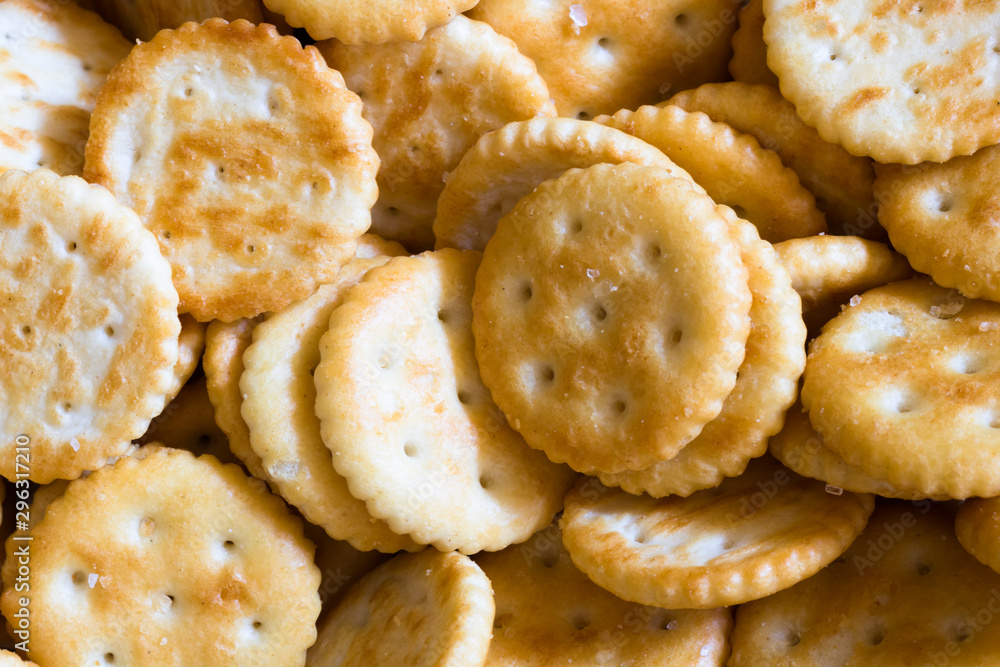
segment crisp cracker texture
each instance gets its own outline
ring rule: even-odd
[[[593,122],[564,118],[540,118],[510,124],[482,136],[450,175],[438,201],[434,230],[437,247],[483,250],[501,218],[511,210],[518,200],[532,192],[541,182],[558,177],[571,168],[584,168],[596,164],[630,162],[663,168],[675,176],[691,180],[690,175],[676,165],[659,150],[643,141],[619,131]]]
[[[174,370],[174,379],[165,395],[168,403],[177,395],[191,377],[197,368],[204,351],[206,324],[196,320],[188,314],[181,314],[179,318],[181,328],[178,340],[178,358]]]
[[[733,653],[728,664],[733,667],[812,665],[842,665],[846,667],[934,665],[965,666],[997,664],[1000,626],[995,619],[1000,610],[1000,577],[963,551],[954,535],[951,512],[926,500],[913,503],[880,502],[867,528],[845,554],[816,575],[776,595],[740,606],[736,612],[736,626],[731,637]]]
[[[319,572],[313,563],[313,545],[303,538],[300,520],[291,515],[282,501],[251,481],[236,465],[223,465],[211,456],[196,457],[185,451],[160,447],[141,458],[127,457],[68,486],[64,495],[49,504],[41,521],[31,531],[31,656],[47,665],[116,664],[196,665],[304,664],[306,648],[316,639],[315,621],[319,613]],[[0,607],[9,619],[18,607],[16,550],[20,543],[11,538],[7,543],[8,558],[3,567],[4,591]]]
[[[388,239],[399,241],[415,252],[434,247],[433,226],[437,200],[451,171],[481,136],[510,122],[555,115],[547,87],[529,58],[519,53],[514,43],[485,24],[460,15],[446,25],[428,32],[420,42],[351,46],[331,40],[318,45],[332,67],[342,72],[349,88],[358,93],[364,103],[364,116],[374,128],[373,144],[382,162],[378,176],[379,198],[372,211],[372,231]]]
[[[231,452],[226,434],[216,425],[214,408],[209,400],[205,377],[200,377],[190,381],[151,423],[146,432],[138,441],[139,445],[157,442],[169,447],[188,450],[196,455],[211,454],[222,462],[240,464],[241,460]]]
[[[349,667],[367,667],[373,665],[405,665],[415,667],[477,667],[484,664],[489,646],[495,609],[490,581],[478,566],[466,556],[453,552],[441,553],[432,548],[418,553],[399,555],[372,571],[354,585],[322,623],[316,644],[309,651],[309,664]]]
[[[36,663],[22,659],[15,653],[5,650],[0,650],[0,667],[39,667]]]
[[[162,29],[175,29],[188,21],[200,22],[215,17],[231,21],[243,19],[255,24],[263,22],[265,18],[259,0],[86,0],[86,3],[120,28],[125,36],[131,40],[150,41]]]
[[[58,478],[72,479],[123,452],[131,439],[139,437],[164,407],[178,357],[177,295],[170,281],[170,271],[153,238],[132,211],[117,203],[106,190],[91,187],[77,176],[62,177],[41,168],[31,174],[11,170],[0,177],[0,285],[4,307],[0,316],[0,404],[4,407],[0,425],[0,475],[15,479],[14,447],[30,447],[30,479],[42,483]]]
[[[1000,146],[988,146],[970,156],[956,157],[943,164],[926,163],[916,166],[880,165],[875,187],[880,199],[879,220],[887,230],[894,246],[905,255],[915,269],[929,275],[941,286],[958,289],[964,296],[1000,301],[1000,238],[997,233],[1000,213]]]
[[[767,67],[766,45],[763,39],[763,27],[765,18],[763,12],[763,0],[748,0],[738,13],[738,28],[732,37],[731,44],[733,51],[733,56],[728,65],[728,69],[734,80],[750,84],[761,84],[778,87],[778,80],[774,73]]]
[[[691,111],[702,111],[714,121],[729,125],[738,132],[753,135],[764,148],[775,151],[785,165],[795,171],[804,187],[815,195],[817,208],[824,212],[831,231],[838,234],[858,235],[884,241],[885,232],[877,221],[877,205],[873,197],[875,174],[871,159],[852,155],[841,146],[824,141],[814,129],[801,121],[793,104],[783,98],[776,87],[729,82],[703,85],[696,89],[679,93],[665,102]]]
[[[955,529],[958,540],[966,550],[978,560],[995,571],[1000,573],[1000,511],[1000,498],[974,498],[963,503],[956,516]]]
[[[575,476],[567,467],[550,463],[543,454],[528,447],[519,434],[506,423],[479,377],[471,328],[473,284],[481,256],[478,252],[447,249],[410,257],[398,257],[369,271],[362,282],[350,289],[330,316],[329,328],[320,341],[321,361],[315,373],[317,414],[321,419],[321,437],[333,454],[333,466],[347,481],[351,494],[365,501],[372,516],[384,520],[395,533],[410,535],[416,542],[465,553],[500,549],[524,539],[551,522]]]
[[[927,160],[941,162],[1000,141],[1000,105],[996,104],[1000,87],[1000,13],[993,2],[953,2],[946,0],[909,0],[889,3],[881,0],[763,0],[768,66],[779,77],[782,94],[795,105],[799,116],[828,141],[842,145],[852,154],[870,156],[878,161],[914,164]]]
[[[249,430],[241,414],[243,396],[238,385],[244,369],[243,354],[252,342],[253,328],[263,320],[263,315],[251,319],[243,318],[230,323],[213,322],[207,326],[205,350],[202,365],[206,378],[206,387],[210,401],[215,411],[215,422],[227,437],[231,452],[238,457],[253,476],[272,484],[259,456],[251,446]]]
[[[694,190],[690,183],[657,168],[625,163],[569,171],[558,179],[544,182],[504,217],[487,247],[476,281],[473,327],[483,378],[501,409],[530,445],[582,472],[638,470],[675,455],[718,415],[735,382],[750,328],[751,297],[739,249],[728,224],[709,197]]]
[[[822,326],[840,312],[854,296],[883,285],[912,277],[914,273],[906,258],[882,243],[852,236],[832,236],[824,235],[789,240],[776,244],[774,248],[791,277],[793,286],[802,299],[803,316],[812,338],[818,334]]]
[[[753,225],[737,218],[730,209],[722,212],[730,221],[732,232],[740,244],[742,261],[748,272],[752,304],[750,309],[751,327],[746,344],[746,353],[733,390],[725,400],[721,413],[703,428],[701,432],[674,457],[638,471],[598,475],[604,485],[621,487],[632,494],[647,493],[655,497],[674,495],[686,496],[698,490],[717,486],[724,478],[740,475],[749,461],[765,452],[769,438],[781,429],[784,414],[797,396],[799,378],[805,366],[805,328],[801,315],[801,302],[770,244],[761,240]]]
[[[468,15],[489,24],[516,42],[520,51],[538,63],[539,72],[548,84],[560,115],[584,119],[657,102],[667,93],[726,78],[726,66],[731,54],[729,40],[736,28],[739,0],[586,0],[554,0],[546,3],[533,0],[482,0]]]
[[[492,638],[486,664],[544,667],[573,664],[624,665],[648,664],[676,667],[721,667],[730,653],[727,638],[732,626],[732,614],[727,608],[673,611],[628,602],[597,586],[575,567],[564,547],[558,526],[553,524],[522,544],[512,546],[498,553],[479,554],[474,559],[493,584],[496,608]]]
[[[845,492],[837,496],[826,492],[822,483],[789,472],[768,455],[754,460],[741,476],[725,480],[720,486],[682,498],[653,499],[603,487],[596,479],[584,478],[566,498],[566,508],[560,521],[564,542],[576,565],[596,583],[626,600],[672,609],[707,608],[739,604],[773,594],[815,574],[841,554],[863,530],[874,505],[874,496]]]
[[[97,15],[64,0],[4,0],[0,5],[0,159],[0,173],[9,169],[33,170],[39,167],[46,167],[62,175],[80,175],[83,170],[90,115],[98,93],[112,68],[127,55],[131,46],[114,27],[106,23]]]
[[[320,40],[334,38],[346,44],[381,43],[400,41],[419,41],[427,30],[443,25],[454,19],[456,15],[473,7],[479,0],[264,0],[268,8],[282,15],[294,27],[305,28],[313,39]]]
[[[741,217],[755,224],[763,239],[773,242],[827,232],[825,217],[817,208],[814,196],[802,186],[796,173],[784,165],[776,153],[761,146],[753,136],[737,132],[726,124],[713,122],[705,113],[687,112],[679,107],[667,105],[662,107],[644,106],[637,111],[621,110],[613,116],[600,116],[596,121],[635,136],[657,147],[701,185],[717,203],[729,206]]]
[[[784,465],[803,476],[823,481],[831,487],[832,492],[841,489],[858,493],[872,493],[883,497],[907,500],[918,500],[928,497],[925,493],[895,486],[886,479],[877,479],[869,475],[863,470],[844,461],[840,456],[825,445],[823,436],[815,431],[800,404],[795,404],[786,415],[784,429],[769,440],[768,446],[769,452]]]
[[[1000,495],[1000,358],[1000,304],[969,299],[917,277],[866,292],[823,328],[822,334],[812,342],[800,397],[816,430],[824,436],[827,445],[852,465],[857,465],[869,475],[929,495],[946,495],[953,498]]]
[[[345,479],[334,468],[329,449],[324,445],[316,412],[316,392],[313,373],[320,361],[320,339],[327,331],[332,311],[340,305],[346,292],[361,280],[367,271],[388,261],[388,256],[377,259],[354,259],[344,267],[333,282],[322,286],[313,294],[269,318],[253,330],[253,342],[243,355],[244,369],[240,379],[240,390],[244,398],[240,411],[250,432],[250,443],[271,480],[285,499],[299,509],[307,520],[322,527],[333,538],[347,541],[360,550],[377,550],[390,553],[403,549],[416,550],[421,548],[407,537],[393,533],[384,522],[373,519],[362,501],[352,496]]]
[[[109,188],[122,203],[132,207],[158,239],[165,257],[170,261],[182,312],[189,312],[197,319],[230,321],[278,309],[308,295],[317,285],[330,280],[355,253],[356,241],[370,226],[369,210],[378,195],[374,177],[380,160],[371,147],[372,128],[361,118],[361,103],[313,47],[303,48],[295,38],[280,36],[273,26],[211,19],[200,25],[190,22],[175,31],[162,31],[150,42],[137,45],[107,81],[94,110],[86,155],[85,178]]]

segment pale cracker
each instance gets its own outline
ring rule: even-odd
[[[381,43],[401,41],[417,41],[422,39],[427,30],[446,24],[459,14],[473,7],[479,0],[263,0],[270,9],[281,14],[291,26],[305,28],[313,39],[322,40],[333,38],[345,44]]]
[[[322,623],[316,644],[309,651],[309,664],[348,667],[368,667],[372,665],[395,665],[417,667],[477,667],[484,664],[489,646],[495,609],[490,581],[478,566],[466,556],[453,552],[441,553],[432,548],[418,553],[399,555],[369,573],[354,585]]]
[[[825,482],[830,487],[830,491],[836,493],[838,489],[860,493],[872,493],[883,497],[907,500],[917,500],[927,497],[925,493],[895,486],[887,480],[874,478],[862,469],[847,463],[837,454],[824,444],[824,438],[813,429],[806,414],[798,403],[788,411],[783,429],[769,440],[768,451],[783,464],[798,474]]]
[[[126,37],[132,40],[150,41],[162,29],[175,29],[188,21],[200,22],[215,17],[231,21],[243,19],[256,24],[264,21],[260,0],[86,0],[89,5],[116,25]]]
[[[243,354],[244,369],[239,382],[243,398],[241,413],[250,433],[250,443],[278,492],[311,522],[320,526],[333,538],[346,541],[359,550],[377,550],[390,553],[404,549],[414,551],[421,548],[410,539],[392,532],[385,523],[372,518],[362,501],[351,496],[346,479],[334,470],[329,449],[324,445],[316,412],[316,390],[312,375],[320,361],[320,339],[327,331],[332,311],[342,303],[345,293],[362,279],[367,271],[386,262],[388,257],[376,259],[354,259],[344,267],[333,282],[322,286],[307,298],[270,317],[253,330],[253,342]]]
[[[0,155],[0,173],[9,169],[33,170],[44,166],[63,175],[78,175],[82,173],[90,116],[98,93],[112,67],[127,55],[131,46],[118,31],[95,14],[64,0],[4,0],[0,5]]]
[[[244,399],[239,387],[239,381],[244,369],[243,354],[252,341],[252,329],[263,319],[263,315],[252,319],[240,319],[231,323],[213,322],[207,326],[205,351],[202,364],[206,377],[208,395],[215,411],[215,421],[228,439],[230,450],[238,457],[253,476],[272,484],[260,458],[251,446],[249,430],[241,415],[241,407]]]
[[[763,39],[763,27],[765,18],[763,12],[763,0],[748,0],[738,13],[738,28],[732,37],[731,44],[733,51],[733,56],[728,65],[728,70],[734,80],[751,84],[762,84],[777,87],[779,82],[776,76],[767,66],[766,45]]]
[[[714,121],[728,124],[737,131],[754,136],[763,147],[775,151],[785,165],[795,171],[804,187],[815,195],[817,207],[824,212],[831,231],[883,240],[886,234],[877,221],[878,208],[873,197],[875,173],[870,159],[852,155],[840,146],[824,141],[816,131],[802,122],[793,105],[782,97],[776,87],[729,82],[718,84],[707,84],[696,89],[679,93],[666,102],[691,111],[702,111]]]
[[[731,54],[729,41],[737,22],[738,0],[705,0],[698,2],[675,0],[555,0],[546,3],[532,0],[482,0],[468,14],[493,26],[498,32],[515,40],[521,52],[534,60],[547,83],[560,115],[584,119],[657,102],[667,93],[726,78],[726,66]]]
[[[38,665],[34,662],[22,659],[18,654],[5,650],[0,650],[0,667],[38,667]]]
[[[210,455],[197,458],[185,451],[161,448],[140,459],[131,456],[70,484],[62,497],[52,502],[31,532],[31,655],[44,664],[120,664],[193,665],[304,664],[306,648],[316,639],[315,622],[319,612],[319,572],[313,564],[313,546],[303,537],[301,523],[289,513],[283,502],[249,480],[238,466],[221,464]],[[13,587],[18,562],[9,556],[3,568],[4,590],[0,605],[8,619],[17,608],[19,594]],[[6,545],[12,555],[20,543],[11,539]]]
[[[392,257],[395,256],[400,256],[408,254],[406,250],[402,245],[395,241],[386,240],[372,233],[366,233],[358,239],[355,257],[365,259],[371,259],[382,256]]]
[[[721,413],[672,459],[657,463],[644,470],[598,475],[604,485],[621,487],[632,494],[647,493],[655,497],[670,495],[686,496],[698,490],[716,486],[725,478],[741,474],[750,460],[765,453],[769,437],[781,429],[785,412],[798,395],[798,381],[805,365],[805,344],[806,330],[801,317],[801,302],[770,244],[760,239],[753,225],[737,218],[730,209],[722,212],[729,218],[733,235],[740,242],[742,262],[748,271],[752,302],[750,310],[751,329],[746,342],[746,353],[733,390],[725,400]]]
[[[201,377],[187,383],[177,395],[151,423],[145,434],[137,441],[141,444],[157,442],[169,447],[188,450],[196,455],[211,454],[224,463],[233,463],[240,464],[241,460],[231,452],[226,434],[215,423],[215,412],[208,396],[205,377]]]
[[[358,93],[364,103],[364,117],[374,126],[374,145],[382,162],[378,175],[379,197],[372,211],[372,230],[388,239],[399,241],[414,251],[430,249],[434,242],[432,229],[437,200],[449,174],[480,136],[509,122],[556,114],[546,86],[530,59],[519,53],[514,43],[485,24],[460,15],[446,25],[428,32],[419,43],[350,46],[331,41],[318,45],[332,67],[342,72],[349,88]]]
[[[995,571],[1000,573],[1000,502],[1000,498],[973,498],[963,503],[956,516],[955,523],[955,531],[960,544],[975,558]]]
[[[687,112],[676,106],[653,107],[648,105],[634,112],[623,110],[610,117],[600,116],[596,121],[635,136],[658,148],[702,186],[717,203],[730,206],[741,217],[755,224],[763,239],[773,242],[826,232],[827,226],[823,214],[817,209],[814,196],[802,186],[795,172],[783,165],[777,154],[762,147],[754,137],[737,132],[727,125],[714,122],[702,112]]]
[[[410,535],[416,542],[469,553],[481,550],[497,550],[526,538],[550,522],[575,476],[568,468],[549,462],[542,453],[531,449],[505,421],[479,377],[471,329],[473,284],[481,254],[447,249],[410,257],[398,257],[370,271],[362,282],[352,288],[330,318],[330,328],[320,341],[321,361],[315,375],[322,438],[333,453],[333,465],[347,480],[352,495],[365,501],[372,516],[383,519],[394,532]]]
[[[698,492],[686,498],[637,496],[604,487],[595,479],[583,479],[566,498],[566,508],[560,521],[564,543],[577,566],[598,585],[627,600],[672,609],[707,608],[738,604],[770,595],[814,574],[840,555],[863,530],[874,505],[874,496],[846,492],[837,496],[826,492],[822,483],[789,472],[769,456],[753,460],[741,476],[725,480],[719,487]]]
[[[910,503],[881,501],[867,528],[844,555],[811,578],[773,596],[738,607],[732,641],[733,654],[728,664],[732,667],[823,665],[900,667],[942,665],[961,667],[997,664],[1000,626],[995,619],[1000,610],[1000,577],[965,553],[954,536],[951,512],[928,501]]]
[[[178,356],[177,294],[170,282],[170,268],[161,256],[155,240],[132,211],[117,203],[106,190],[91,187],[77,176],[62,177],[41,168],[30,175],[14,170],[0,176],[0,225],[3,241],[0,256],[0,290],[4,303],[0,325],[0,405],[4,406],[0,427],[0,475],[15,479],[15,446],[30,447],[30,478],[42,484],[56,478],[76,478],[84,470],[99,468],[110,457],[122,453],[131,439],[139,437],[164,406]]]
[[[818,335],[820,328],[837,314],[853,297],[876,287],[912,277],[915,273],[905,258],[884,244],[857,237],[829,236],[824,235],[787,240],[774,246],[780,260],[791,276],[793,286],[802,299],[803,316],[812,338]]]
[[[911,0],[887,3],[880,0],[764,0],[764,32],[769,67],[779,78],[783,95],[792,102],[805,123],[816,128],[826,141],[843,145],[851,154],[871,156],[878,161],[912,164],[927,160],[940,162],[1000,141],[1000,106],[996,105],[1000,84],[1000,13],[993,2],[954,3],[937,0]]]
[[[931,276],[937,284],[959,290],[964,296],[1000,301],[1000,242],[997,235],[1000,205],[1000,146],[988,146],[970,156],[956,157],[943,164],[924,164],[917,166],[884,165],[879,167],[876,189],[880,202],[879,219],[888,232],[894,246],[909,259],[914,268]]]
[[[625,163],[569,171],[558,179],[544,182],[504,217],[487,247],[476,281],[473,327],[483,380],[499,406],[530,445],[582,472],[636,470],[673,456],[717,416],[734,385],[750,327],[747,274],[728,223],[708,196],[695,191],[690,183],[657,168]]]
[[[625,601],[597,586],[575,567],[564,547],[558,526],[553,524],[522,544],[512,546],[498,553],[479,554],[474,559],[493,584],[496,608],[492,638],[486,664],[544,667],[567,664],[692,666],[717,667],[723,664],[729,652],[727,639],[733,623],[731,610],[724,609],[670,611]]]
[[[191,316],[183,313],[179,318],[181,328],[178,340],[178,358],[174,370],[174,376],[172,384],[166,393],[166,399],[168,403],[177,395],[195,371],[201,359],[204,349],[206,324],[197,321]]]
[[[437,247],[483,250],[501,218],[511,210],[518,200],[532,192],[541,182],[558,177],[570,168],[584,168],[596,164],[630,162],[663,168],[675,176],[691,180],[690,175],[676,165],[659,150],[641,140],[614,129],[591,122],[565,118],[539,118],[509,124],[480,138],[451,173],[438,201],[434,230]]]
[[[916,278],[867,291],[823,328],[823,333],[812,342],[800,397],[816,430],[825,437],[825,443],[848,463],[862,467],[870,476],[890,480],[894,485],[931,495],[946,495],[953,498],[1000,495],[1000,360],[995,353],[1000,341],[1000,304],[967,299],[924,278]]]
[[[280,308],[308,295],[317,285],[327,281],[355,254],[356,239],[370,226],[369,209],[378,194],[374,177],[379,161],[371,147],[372,128],[361,118],[361,101],[344,87],[342,76],[328,68],[318,52],[276,32],[273,26],[211,19],[202,24],[187,23],[176,31],[161,31],[151,42],[138,45],[108,79],[92,116],[85,171],[88,180],[108,187],[123,204],[133,207],[158,240],[172,268],[183,311],[200,320],[233,320]]]

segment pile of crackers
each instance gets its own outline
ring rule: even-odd
[[[0,0],[0,473],[5,479],[1,612],[7,625],[0,665],[269,665],[988,665],[1000,662],[1000,5],[942,0],[242,0]]]

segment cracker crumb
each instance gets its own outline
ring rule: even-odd
[[[95,573],[90,573],[88,576],[88,584],[89,588],[93,589],[96,585],[100,576]]]
[[[678,624],[679,623],[675,620],[670,620],[666,625],[666,629],[671,630],[673,630],[677,628]]]
[[[979,331],[983,332],[996,330],[998,328],[998,324],[995,322],[981,322],[978,327]]]
[[[168,638],[164,637],[160,640],[160,644],[161,646],[166,644],[168,640],[166,639]]]
[[[708,656],[711,652],[711,647],[710,647],[706,645],[701,648],[700,652],[700,656],[703,657]]]
[[[569,16],[573,24],[574,34],[579,35],[581,27],[585,27],[588,23],[586,12],[582,4],[575,4],[569,6]]]
[[[861,297],[858,295],[854,295],[850,300],[850,302],[849,302],[851,306],[858,306],[861,302]]]
[[[826,493],[836,496],[841,496],[843,493],[843,489],[839,487],[833,485],[827,484],[825,488]]]

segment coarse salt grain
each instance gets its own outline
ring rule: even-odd
[[[98,581],[99,577],[96,573],[90,573],[88,576],[88,586],[92,589],[95,587]]]
[[[74,451],[79,451],[80,447],[79,441],[74,437],[70,439],[69,443],[71,447]]]
[[[580,34],[580,28],[586,26],[588,23],[586,12],[582,4],[576,4],[569,7],[569,16],[573,24],[574,33],[578,35]]]
[[[854,295],[850,300],[850,305],[852,306],[856,306],[860,304],[861,302],[861,297],[858,295]]]

